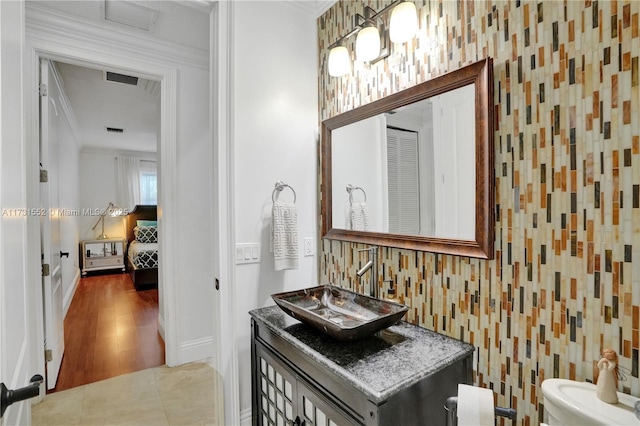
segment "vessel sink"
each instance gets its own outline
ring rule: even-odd
[[[544,397],[544,405],[548,417],[547,422],[549,426],[560,425],[640,425],[640,421],[636,417],[634,413],[634,406],[640,399],[618,392],[619,403],[615,404],[610,404],[602,401],[596,397],[596,386],[592,383],[553,378],[543,381],[541,386]]]
[[[279,307],[290,316],[319,330],[338,340],[344,341],[355,340],[375,333],[392,325],[401,319],[410,308],[404,305],[359,294],[342,288],[330,285],[321,286],[283,293],[273,294],[272,298]]]

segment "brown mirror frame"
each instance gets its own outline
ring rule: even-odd
[[[477,62],[376,101],[328,119],[322,122],[322,139],[321,143],[322,157],[321,207],[323,238],[330,239],[431,252],[489,259],[494,258],[495,206],[494,183],[495,179],[494,138],[493,62],[490,57],[482,61]],[[476,181],[475,240],[467,240],[414,236],[376,232],[356,231],[332,228],[332,130],[434,96],[465,86],[471,84],[475,84]]]

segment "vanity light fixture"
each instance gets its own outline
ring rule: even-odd
[[[382,31],[378,30],[378,18],[392,10],[390,21],[389,38],[396,43],[404,43],[414,37],[417,31],[418,21],[417,10],[414,2],[402,0],[396,0],[378,12],[367,6],[364,10],[364,16],[356,14],[354,21],[354,29],[329,46],[328,68],[329,76],[338,77],[348,74],[350,70],[349,52],[344,45],[344,40],[357,33],[355,51],[356,49],[356,59],[360,61],[376,62],[388,55],[388,49],[386,41],[387,32],[383,21],[381,25]]]
[[[331,76],[340,76],[348,74],[350,71],[350,61],[348,49],[342,45],[338,45],[331,49],[329,53],[328,66],[328,71]]]
[[[403,1],[394,8],[391,14],[390,20],[389,31],[390,40],[394,43],[405,43],[415,37],[418,27],[418,18],[416,6],[413,2],[407,1]]]
[[[372,21],[368,21],[362,29],[357,34],[355,50],[356,50],[356,59],[363,61],[372,61],[380,56],[380,49],[381,45],[380,40],[380,33],[376,25]]]

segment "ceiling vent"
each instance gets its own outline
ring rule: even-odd
[[[107,127],[106,126],[106,131],[110,133],[120,133],[120,134],[124,133],[124,129],[123,128]]]
[[[129,1],[109,0],[104,0],[104,19],[106,20],[146,31],[153,32],[158,15],[158,11]]]
[[[125,84],[133,85],[137,85],[138,81],[138,77],[130,76],[107,71],[104,71],[104,80],[114,82]]]

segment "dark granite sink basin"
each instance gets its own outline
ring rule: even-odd
[[[295,291],[273,294],[272,298],[279,307],[290,316],[323,332],[338,340],[346,341],[358,339],[375,333],[392,325],[401,319],[409,308],[404,305],[363,295],[331,285],[324,285]]]

